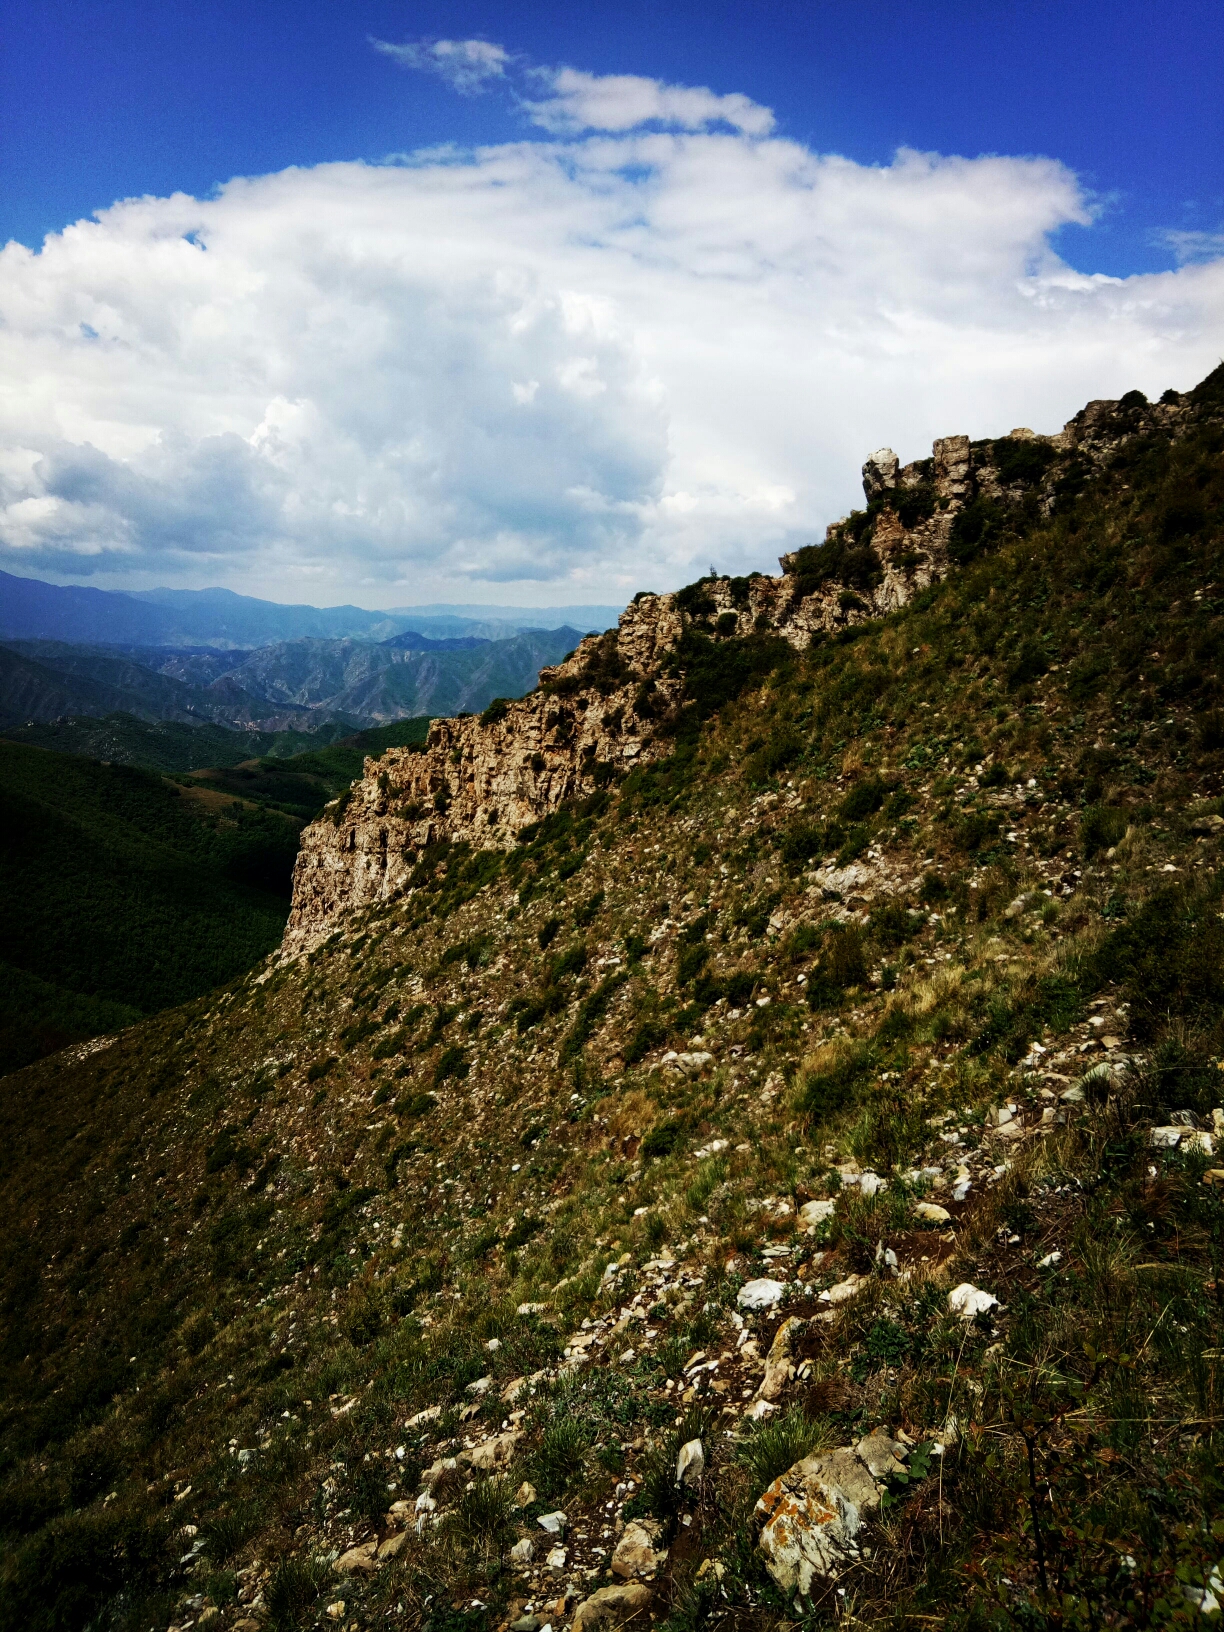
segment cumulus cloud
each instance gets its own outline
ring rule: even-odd
[[[535,71],[535,76],[546,90],[537,100],[525,99],[523,105],[535,124],[556,134],[573,134],[585,131],[625,132],[653,123],[695,132],[722,123],[747,136],[764,136],[774,128],[774,113],[739,92],[720,96],[707,88],[670,85],[656,79],[626,75],[596,75],[565,67]]]
[[[502,46],[479,39],[456,41],[444,39],[396,44],[372,38],[370,42],[376,50],[404,67],[433,73],[443,78],[462,94],[471,95],[487,89],[490,83],[505,77],[509,54]]]
[[[1122,279],[1076,273],[1050,247],[1059,227],[1092,218],[1075,176],[1053,160],[898,153],[889,165],[861,166],[711,113],[642,95],[633,129],[626,97],[609,91],[603,112],[574,112],[587,134],[512,142],[468,154],[428,152],[388,165],[336,164],[231,182],[211,198],[130,199],[49,237],[38,252],[10,243],[0,257],[0,564],[11,570],[115,584],[217,583],[281,598],[391,605],[430,600],[591,601],[676,585],[708,565],[744,572],[813,537],[858,499],[858,466],[881,442],[917,458],[938,434],[1056,428],[1089,397],[1190,386],[1224,351],[1224,262],[1217,256],[1164,273]]]

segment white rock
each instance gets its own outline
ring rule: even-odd
[[[741,1288],[737,1297],[737,1306],[742,1309],[754,1312],[772,1308],[781,1301],[785,1291],[783,1284],[769,1278],[760,1278],[748,1282]]]
[[[682,1446],[678,1456],[675,1477],[675,1485],[679,1488],[696,1485],[704,1472],[705,1460],[701,1439],[693,1439]]]
[[[928,1223],[939,1224],[947,1224],[952,1222],[952,1216],[947,1209],[937,1204],[928,1202],[919,1202],[914,1209],[914,1214],[916,1218]]]
[[[566,1566],[568,1554],[565,1547],[560,1545],[551,1549],[547,1555],[545,1562],[548,1568],[555,1571],[562,1571]]]
[[[814,1230],[821,1223],[833,1217],[836,1210],[836,1199],[821,1199],[807,1202],[799,1209],[798,1222],[809,1231]]]
[[[408,1429],[414,1429],[439,1419],[442,1413],[442,1405],[432,1405],[418,1412],[404,1423],[404,1427]]]
[[[659,1546],[663,1528],[656,1520],[640,1519],[628,1523],[613,1553],[610,1566],[612,1573],[624,1579],[649,1579],[666,1559],[668,1550]]]
[[[541,1528],[551,1535],[560,1536],[564,1534],[568,1521],[567,1516],[562,1510],[556,1510],[540,1517],[537,1522]]]
[[[519,1568],[525,1568],[531,1564],[534,1558],[534,1544],[530,1537],[525,1537],[514,1543],[509,1552],[509,1558],[512,1566]]]
[[[630,1622],[636,1626],[646,1625],[645,1611],[649,1608],[652,1596],[651,1589],[642,1583],[629,1582],[601,1588],[581,1604],[575,1614],[570,1632],[603,1632]]]
[[[1049,1253],[1039,1260],[1036,1267],[1044,1269],[1055,1267],[1062,1261],[1063,1255],[1060,1250],[1054,1250]]]
[[[851,1300],[859,1293],[865,1283],[866,1278],[853,1275],[846,1280],[821,1292],[819,1300],[835,1305]]]
[[[948,1305],[950,1312],[967,1321],[1000,1306],[999,1301],[995,1296],[967,1282],[959,1285],[948,1294]]]

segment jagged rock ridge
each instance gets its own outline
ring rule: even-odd
[[[424,750],[394,749],[370,761],[347,796],[303,832],[283,950],[292,956],[318,943],[345,912],[403,892],[422,851],[443,841],[508,850],[522,828],[671,749],[668,727],[683,699],[683,678],[666,662],[690,627],[720,641],[768,633],[802,649],[847,627],[895,612],[973,553],[1019,509],[1048,517],[1063,498],[1075,496],[1127,439],[1157,431],[1174,436],[1196,420],[1194,400],[1171,392],[1156,405],[1134,391],[1119,401],[1093,400],[1054,436],[1019,428],[1002,438],[974,442],[964,434],[935,440],[931,458],[901,466],[891,448],[876,451],[862,467],[867,508],[828,526],[825,542],[782,556],[780,576],[709,577],[670,595],[642,595],[621,615],[618,629],[585,638],[561,664],[541,670],[539,689],[519,700],[491,706],[483,715],[436,720]]]

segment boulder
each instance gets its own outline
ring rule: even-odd
[[[334,1561],[333,1568],[337,1574],[345,1575],[360,1571],[373,1571],[375,1567],[375,1557],[378,1547],[377,1541],[371,1541],[351,1548]]]
[[[628,1523],[614,1551],[610,1565],[612,1573],[625,1579],[644,1579],[652,1577],[667,1557],[667,1548],[658,1546],[662,1535],[662,1527],[656,1520],[640,1519]]]
[[[644,1627],[652,1597],[651,1589],[640,1583],[626,1583],[609,1586],[598,1590],[578,1607],[569,1632],[595,1632],[595,1629],[617,1628],[633,1622]]]
[[[406,1543],[408,1539],[408,1531],[402,1531],[385,1538],[377,1548],[376,1558],[380,1564],[396,1556]]]
[[[815,1576],[833,1577],[858,1555],[857,1537],[868,1515],[879,1507],[879,1492],[870,1471],[854,1449],[843,1449],[813,1454],[795,1464],[769,1486],[756,1505],[757,1515],[765,1520],[758,1543],[772,1577],[786,1593],[809,1594]]]
[[[891,448],[886,447],[878,450],[869,457],[862,467],[863,488],[868,503],[896,486],[899,463],[898,457]]]
[[[530,1537],[523,1537],[510,1548],[509,1557],[512,1566],[519,1568],[528,1568],[534,1559],[534,1543]]]
[[[489,1472],[506,1468],[513,1459],[516,1446],[522,1437],[522,1429],[512,1428],[485,1441],[470,1450],[462,1453],[459,1459],[468,1463],[473,1470]]]

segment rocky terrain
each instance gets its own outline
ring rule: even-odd
[[[406,1628],[413,1632],[901,1626],[1118,1628],[1209,1624],[1224,1597],[1221,1532],[1224,894],[1224,592],[1224,369],[1185,396],[1092,405],[1056,438],[945,439],[928,465],[868,460],[865,506],[772,578],[706,579],[675,595],[644,598],[521,701],[434,725],[424,752],[383,754],[310,830],[284,949],[207,998],[11,1075],[5,1082],[0,1628]]]

